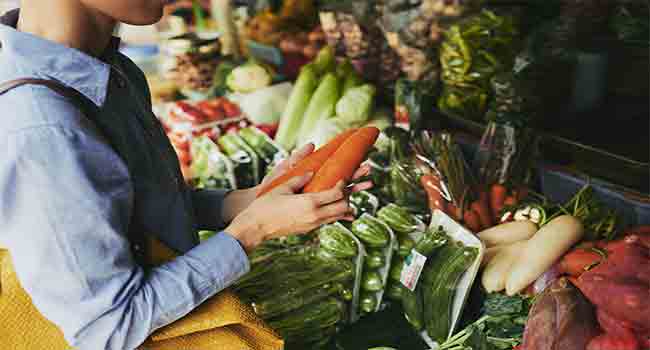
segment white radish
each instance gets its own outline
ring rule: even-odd
[[[514,221],[494,226],[479,233],[477,235],[482,242],[488,247],[511,244],[519,241],[526,240],[533,236],[537,232],[538,228],[535,224],[527,220],[523,221]]]
[[[499,292],[505,289],[507,279],[514,264],[519,257],[523,248],[526,246],[527,241],[520,241],[504,247],[493,257],[483,270],[482,279],[482,285],[488,293],[495,292]]]
[[[526,288],[538,278],[554,264],[577,243],[581,240],[584,234],[584,230],[581,220],[567,214],[556,218],[549,222],[544,226],[530,239],[526,243],[519,255],[510,273],[506,282],[506,293],[511,296],[520,292]]]
[[[495,246],[487,248],[485,251],[482,262],[481,263],[481,267],[483,267],[487,265],[499,252],[505,248],[506,248],[510,245],[498,245],[500,246]]]

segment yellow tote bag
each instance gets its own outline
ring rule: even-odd
[[[180,320],[158,330],[141,346],[138,350],[281,350],[285,347],[283,342],[274,331],[267,326],[257,317],[249,306],[242,303],[233,292],[225,290],[211,298]],[[0,248],[0,349],[23,350],[72,350],[65,340],[60,330],[53,324],[43,317],[33,305],[30,298],[20,285],[14,271],[9,252]],[[157,240],[151,240],[150,245],[153,264],[158,265],[175,257],[172,251]]]

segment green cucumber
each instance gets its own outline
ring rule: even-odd
[[[415,248],[416,244],[414,240],[410,237],[407,235],[402,236],[398,237],[398,243],[399,245],[397,253],[399,257],[405,258],[410,255],[413,248]]]
[[[322,302],[314,305],[308,305],[300,309],[290,313],[269,319],[267,322],[270,326],[284,336],[292,333],[301,332],[305,329],[313,328],[318,329],[324,328],[332,326],[341,321],[344,315],[344,303],[335,298],[331,297]]]
[[[401,279],[401,274],[403,267],[404,263],[404,259],[397,259],[391,266],[389,273],[389,279],[399,282]]]
[[[430,307],[433,309],[432,315],[434,315],[428,322],[426,326],[428,335],[438,343],[442,343],[447,339],[451,325],[451,320],[453,303],[453,299],[456,292],[458,282],[467,269],[470,267],[478,254],[478,249],[470,247],[460,247],[446,263],[435,278],[433,284],[433,288],[429,291],[432,304]]]
[[[326,285],[314,289],[298,291],[297,293],[293,290],[283,290],[279,293],[260,302],[253,302],[252,306],[257,315],[264,319],[266,319],[312,304],[329,296],[339,293],[344,289],[341,284],[336,283],[332,285]]]
[[[382,223],[377,221],[372,216],[364,214],[358,219],[353,222],[351,228],[353,233],[366,245],[371,248],[382,248],[389,244],[390,234]]]
[[[362,292],[359,303],[360,309],[363,313],[371,313],[375,311],[377,307],[377,298],[375,294],[375,293]]]
[[[422,288],[417,288],[413,291],[409,290],[408,288],[404,288],[401,299],[405,317],[406,319],[411,325],[415,330],[419,331],[424,328],[423,309],[423,303]]]
[[[396,301],[400,301],[404,292],[406,288],[399,282],[393,281],[389,281],[386,290],[386,295],[391,299]]]
[[[376,269],[380,268],[384,266],[386,261],[385,258],[384,253],[380,250],[372,250],[374,251],[369,251],[367,256],[365,258],[364,263],[366,268],[371,269]]]
[[[353,238],[346,233],[341,231],[340,229],[333,225],[325,225],[318,232],[318,236],[321,248],[327,250],[333,257],[344,259],[356,256],[358,251],[356,243]]]
[[[391,229],[397,233],[408,233],[412,232],[418,228],[418,222],[415,217],[404,208],[393,203],[391,203],[377,211],[377,218],[381,220],[388,225]]]
[[[370,292],[377,292],[383,290],[383,284],[382,279],[380,275],[377,271],[368,271],[363,274],[362,280],[362,290]]]

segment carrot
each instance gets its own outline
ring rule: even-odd
[[[578,277],[590,268],[599,263],[605,258],[594,249],[584,249],[578,248],[568,253],[560,260],[558,268],[560,273],[567,274],[571,276]]]
[[[500,184],[493,184],[490,189],[489,197],[489,201],[492,212],[492,216],[495,218],[498,218],[503,207],[506,196],[507,191],[506,187]]]
[[[504,206],[513,206],[517,204],[518,202],[517,198],[514,196],[507,196],[504,201]]]
[[[451,202],[448,202],[446,206],[447,206],[447,210],[446,213],[452,218],[457,221],[461,221],[463,217],[462,213],[461,208],[460,208]]]
[[[517,201],[521,201],[525,199],[528,195],[529,189],[525,186],[521,186],[521,187],[515,190],[513,190],[513,197],[517,199]]]
[[[463,216],[464,220],[465,226],[469,229],[474,233],[477,233],[481,231],[482,227],[480,220],[479,215],[475,210],[470,209],[465,211]]]
[[[265,194],[294,177],[303,175],[313,171],[314,175],[336,151],[351,135],[355,133],[357,129],[351,129],[340,134],[326,144],[297,163],[293,168],[289,169],[286,173],[270,182],[269,184],[264,186],[257,196],[259,197]]]
[[[489,210],[485,204],[485,202],[483,202],[479,199],[471,203],[470,209],[476,212],[479,218],[482,229],[486,229],[493,226],[492,219]]]
[[[425,190],[427,194],[429,207],[431,211],[438,209],[445,212],[445,207],[444,202],[442,196],[440,192],[440,179],[433,174],[426,174],[420,177],[420,182],[422,186]]]
[[[341,180],[349,181],[365,158],[368,151],[374,144],[380,132],[378,128],[374,127],[364,127],[359,129],[347,139],[343,143],[316,173],[312,179],[305,187],[303,191],[305,193],[319,192],[333,188]]]

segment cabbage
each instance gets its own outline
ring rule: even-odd
[[[327,119],[323,119],[318,122],[310,135],[304,139],[303,145],[312,142],[317,148],[322,146],[339,134],[345,131],[351,127],[343,123],[337,118],[329,118]]]
[[[346,92],[336,105],[336,116],[343,122],[352,125],[361,125],[367,121],[372,110],[374,102],[374,98],[376,91],[375,87],[368,84],[366,84],[358,87],[352,88]]]
[[[238,67],[232,70],[226,79],[226,83],[229,89],[235,92],[248,93],[269,86],[272,81],[272,77],[268,70],[263,66],[254,62],[249,62]]]
[[[270,86],[248,94],[231,94],[227,97],[239,105],[244,115],[252,122],[257,125],[269,125],[278,123],[287,104],[292,88],[291,82],[287,82]]]

